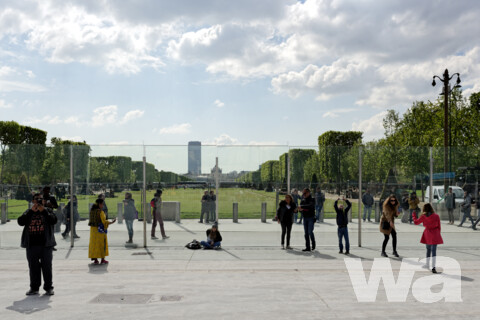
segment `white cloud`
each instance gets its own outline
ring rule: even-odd
[[[38,118],[28,117],[24,122],[25,124],[30,125],[44,124],[53,125],[57,125],[61,123],[62,123],[62,121],[59,116],[51,116],[47,115],[40,118]]]
[[[60,138],[63,140],[67,140],[77,142],[83,142],[86,140],[79,136],[61,136]]]
[[[126,112],[124,116],[120,118],[118,116],[118,106],[114,105],[109,105],[107,106],[99,107],[93,110],[93,115],[91,124],[93,127],[97,127],[104,126],[109,124],[113,124],[122,125],[127,123],[138,118],[143,117],[144,111],[136,109]]]
[[[343,109],[337,109],[325,112],[322,117],[325,118],[329,118],[327,117],[333,118],[337,118],[341,114],[352,112],[356,110],[357,109],[350,108],[347,108]]]
[[[214,105],[219,108],[221,108],[225,106],[225,103],[217,99],[217,100],[214,101]]]
[[[12,108],[12,105],[6,102],[5,100],[1,99],[0,100],[0,109],[2,108],[6,109],[8,108]]]
[[[91,123],[93,127],[105,126],[106,125],[115,123],[117,120],[117,113],[118,107],[115,105],[108,105],[110,106],[99,107],[93,110],[94,115],[93,115]]]
[[[217,146],[226,145],[243,145],[260,146],[265,145],[263,146],[274,145],[278,145],[278,142],[272,141],[250,141],[246,143],[242,143],[239,139],[232,137],[227,134],[224,133],[217,137],[212,140],[207,141],[205,144],[208,145],[219,145]]]
[[[186,134],[190,133],[191,125],[190,123],[183,123],[181,124],[175,124],[171,126],[162,128],[159,130],[158,131],[159,134]]]
[[[144,112],[145,111],[139,110],[131,110],[133,111],[128,111],[120,121],[119,123],[122,124],[127,123],[130,121],[134,120],[143,116]]]
[[[352,126],[352,130],[357,131],[361,131],[364,133],[363,136],[364,141],[368,141],[376,139],[384,138],[384,133],[383,120],[387,113],[387,111],[382,111],[368,119],[359,121],[353,122]]]

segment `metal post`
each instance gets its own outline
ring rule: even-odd
[[[290,170],[290,162],[289,151],[287,154],[287,194],[290,194],[291,192],[291,182],[290,177],[291,173]]]
[[[70,186],[71,184],[70,193],[70,234],[71,246],[73,249],[74,245],[74,215],[73,211],[74,211],[73,205],[74,185],[74,175],[73,164],[74,166],[73,159],[73,145],[70,145]]]
[[[142,200],[142,206],[141,210],[143,211],[143,230],[144,245],[145,249],[147,246],[147,242],[146,231],[147,233],[146,224],[147,224],[146,217],[145,207],[143,204],[146,200],[146,162],[145,149],[145,145],[144,147],[143,166],[143,181]]]
[[[362,200],[361,202],[362,196],[362,148],[360,145],[359,150],[359,182],[358,203],[358,246],[361,247],[361,223],[362,221],[361,216]]]
[[[238,203],[234,202],[236,203],[233,203],[233,221],[234,223],[238,223]]]
[[[216,196],[215,207],[215,220],[216,224],[218,224],[219,208],[219,172],[218,161],[218,157],[216,157],[215,175],[216,193],[215,191]]]
[[[261,222],[266,223],[266,216],[267,208],[267,204],[266,202],[262,202],[261,207]]]
[[[434,165],[433,158],[433,147],[430,147],[430,176],[429,187],[430,185],[429,192],[429,199],[431,204],[433,204],[433,163]]]
[[[448,69],[445,69],[444,75],[444,194],[447,194],[448,190],[447,172],[448,168],[448,107],[449,85],[449,76]],[[432,199],[430,203],[433,203]]]
[[[6,203],[1,203],[1,224],[5,224],[7,221],[7,212],[6,207],[7,209]]]
[[[124,223],[123,222],[123,202],[119,202],[121,203],[117,203],[117,222],[120,224]]]

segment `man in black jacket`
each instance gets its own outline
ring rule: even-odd
[[[303,213],[304,227],[306,246],[307,247],[301,251],[307,252],[315,249],[316,245],[315,238],[313,233],[315,221],[315,201],[311,195],[310,190],[306,187],[303,191],[303,198],[300,204],[299,210]],[[309,245],[311,240],[311,246]]]
[[[348,212],[351,207],[351,203],[347,199],[343,198],[347,205],[345,210],[342,203],[338,206],[339,197],[334,204],[334,208],[336,212],[336,220],[338,228],[337,232],[339,241],[339,253],[343,253],[343,248],[342,237],[346,238],[345,239],[345,246],[346,250],[345,254],[349,255],[350,243],[349,245],[348,226],[347,228],[348,222]]]
[[[30,290],[26,292],[26,295],[37,295],[41,284],[41,276],[43,273],[44,281],[44,289],[47,295],[54,295],[52,283],[52,260],[53,258],[52,249],[56,244],[54,234],[54,226],[57,222],[57,217],[45,207],[46,203],[41,194],[35,194],[33,198],[33,207],[20,216],[17,221],[20,226],[24,226],[21,242],[21,246],[26,249],[26,253],[29,267],[30,283]]]

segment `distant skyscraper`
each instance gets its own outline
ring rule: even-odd
[[[193,175],[197,175],[197,176],[201,174],[201,142],[197,141],[190,141],[188,144],[188,174]]]

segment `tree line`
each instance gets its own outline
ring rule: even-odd
[[[378,140],[363,142],[363,132],[353,131],[342,132],[329,130],[318,137],[318,150],[309,149],[292,149],[287,153],[281,155],[278,160],[270,160],[261,164],[258,170],[246,173],[237,179],[255,187],[266,188],[267,185],[286,187],[287,157],[290,157],[291,183],[293,187],[324,185],[325,187],[346,188],[350,185],[358,185],[359,157],[362,161],[362,181],[365,185],[372,184],[385,184],[388,180],[397,183],[410,184],[412,189],[419,189],[421,183],[426,181],[430,166],[430,147],[433,147],[434,172],[443,172],[444,142],[444,106],[443,97],[439,97],[436,101],[414,101],[402,116],[395,110],[388,110],[382,122],[377,124],[385,129],[384,137]],[[476,168],[480,171],[480,131],[477,124],[480,119],[480,92],[474,93],[467,99],[462,96],[461,90],[455,88],[449,98],[449,132],[450,148],[448,148],[449,167],[446,171],[459,174],[461,168]]]

